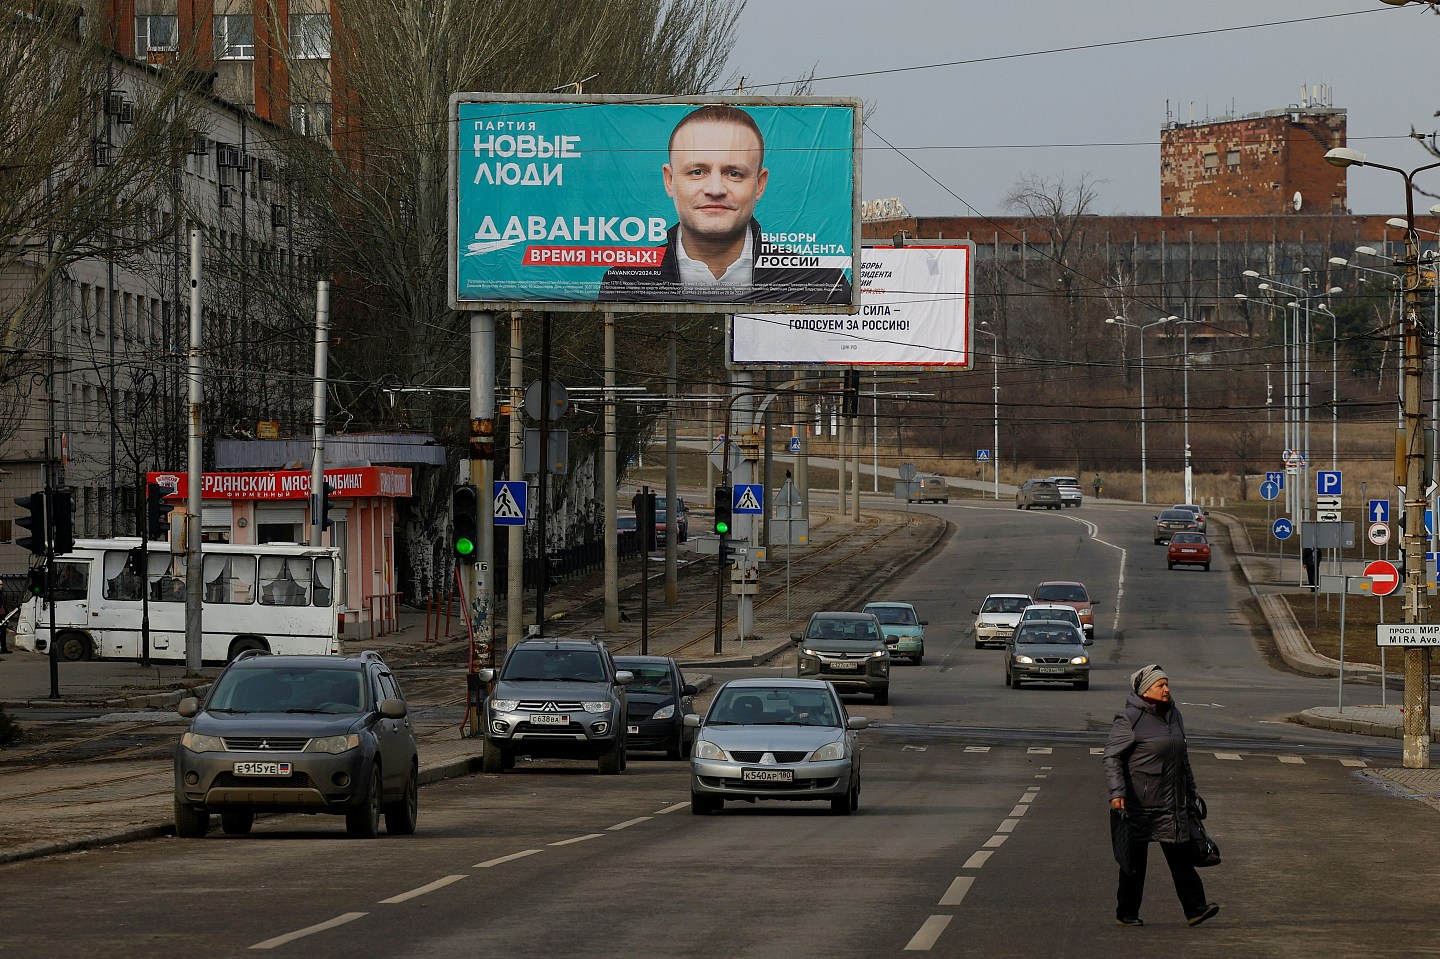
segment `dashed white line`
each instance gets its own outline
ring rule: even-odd
[[[984,844],[984,848],[997,848],[1003,844],[1009,837],[1006,835],[994,835],[987,840]]]
[[[1352,759],[1341,759],[1340,762],[1343,766],[1355,768],[1365,768],[1366,764],[1365,761]]]
[[[1289,764],[1305,764],[1305,760],[1301,757],[1297,756],[1292,756],[1282,755],[1278,757],[1280,763]]]
[[[1004,819],[997,829],[997,833],[1001,833],[1005,834],[1012,833],[1015,828],[1019,823],[1019,819]]]
[[[993,855],[993,851],[977,851],[971,855],[961,867],[965,869],[977,869],[982,868],[988,859]]]
[[[956,877],[938,903],[941,906],[959,906],[975,881],[974,877]]]
[[[1019,803],[1024,804],[1032,803],[1038,794],[1036,793],[1028,793],[1019,798]]]
[[[248,948],[253,949],[261,949],[268,950],[273,949],[309,935],[328,930],[366,916],[366,912],[352,912],[342,914],[330,920],[257,943]]]
[[[548,845],[554,847],[563,846],[603,837],[604,833],[593,833],[575,837],[568,839],[550,843]]]
[[[1213,754],[1217,760],[1234,761],[1243,761],[1242,756],[1237,753],[1217,753]]]
[[[447,886],[468,877],[464,874],[456,874],[447,876],[411,890],[380,901],[380,904],[392,904],[401,903]]]
[[[1090,747],[1089,754],[1093,756],[1098,755],[1104,755],[1104,747]]]
[[[490,868],[523,858],[542,852],[544,850],[536,849],[530,849],[475,864],[472,868]]]
[[[1012,817],[1019,817],[1024,816],[1029,807],[1025,805],[1016,805],[1009,815]]]
[[[967,753],[987,753],[991,751],[991,747],[987,746],[967,746],[964,751]]]
[[[1044,746],[1033,746],[1027,748],[1027,754],[1049,755],[1053,753],[1052,747]]]
[[[655,815],[667,814],[689,808],[690,802],[682,802],[668,806],[657,811]]]
[[[654,817],[648,816],[642,816],[608,827],[606,831],[618,831],[648,821]]]
[[[930,950],[953,918],[947,915],[932,915],[927,919],[905,947],[905,951],[926,951]]]

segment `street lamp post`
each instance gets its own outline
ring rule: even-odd
[[[1165,317],[1148,324],[1137,324],[1128,322],[1122,317],[1115,317],[1104,320],[1108,324],[1137,329],[1139,338],[1140,392],[1140,431],[1142,482],[1142,503],[1148,503],[1148,476],[1146,424],[1147,420],[1146,409],[1145,374],[1145,332],[1148,328],[1169,322],[1170,317]]]
[[[979,325],[977,332],[992,337],[992,375],[993,383],[992,387],[993,407],[993,439],[992,462],[994,479],[993,488],[993,496],[995,500],[999,501],[999,481],[998,477],[1000,457],[998,434],[998,397],[999,393],[998,372],[998,335],[989,329],[988,321],[982,321]]]
[[[1409,170],[1368,161],[1363,152],[1341,147],[1326,152],[1325,159],[1337,167],[1370,166],[1400,174],[1405,181],[1406,225],[1405,257],[1396,264],[1404,268],[1404,384],[1403,391],[1405,467],[1403,481],[1405,528],[1404,542],[1406,623],[1423,624],[1427,618],[1426,579],[1423,516],[1427,493],[1423,487],[1425,476],[1425,414],[1421,399],[1424,359],[1422,352],[1423,325],[1420,320],[1419,240],[1415,226],[1413,176],[1423,171],[1440,167],[1440,161]],[[1404,662],[1403,763],[1406,768],[1430,768],[1430,651],[1428,647],[1405,647]]]

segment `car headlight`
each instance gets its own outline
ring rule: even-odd
[[[870,654],[872,658],[886,658],[889,654],[888,650],[884,649],[877,649]]]
[[[516,710],[519,704],[519,700],[503,700],[493,699],[490,701],[491,709],[502,712],[511,712]]]
[[[1083,665],[1088,664],[1088,657],[1084,655],[1080,655],[1072,658],[1069,662],[1073,665]]]
[[[182,735],[181,744],[184,748],[196,753],[215,752],[222,752],[227,750],[221,737],[186,732]]]
[[[1014,658],[1014,662],[1022,664],[1032,664],[1033,660],[1030,656],[1017,654]]]
[[[818,658],[819,655],[817,651],[808,648],[802,649],[802,654],[809,657]]]
[[[581,704],[585,711],[592,713],[609,713],[612,704],[608,701],[586,701]]]
[[[652,720],[664,720],[673,718],[676,710],[675,704],[672,703],[662,707],[653,714]]]
[[[338,754],[360,747],[360,737],[356,734],[349,734],[314,738],[308,742],[303,751],[308,752],[318,752],[332,754]]]
[[[696,739],[692,748],[692,756],[698,759],[727,761],[729,757],[725,751],[712,742],[702,739]]]
[[[810,756],[809,761],[819,762],[824,761],[837,761],[845,758],[845,750],[844,743],[840,741],[835,741],[820,747]]]

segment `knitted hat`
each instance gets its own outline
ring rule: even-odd
[[[1161,680],[1168,680],[1168,676],[1158,664],[1152,664],[1143,667],[1131,675],[1130,679],[1132,687],[1136,693],[1142,695],[1157,682]]]

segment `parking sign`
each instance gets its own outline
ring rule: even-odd
[[[1328,471],[1322,470],[1316,472],[1316,496],[1342,496],[1342,471]]]

